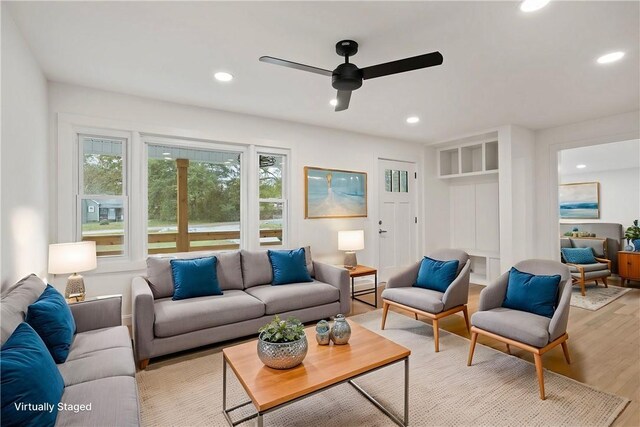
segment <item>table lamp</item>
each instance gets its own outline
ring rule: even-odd
[[[72,273],[68,278],[65,293],[65,298],[79,301],[83,301],[85,297],[85,289],[83,277],[76,273],[92,270],[97,267],[96,246],[95,241],[84,241],[80,242],[55,244],[49,244],[49,255],[48,272],[52,274],[63,274]]]
[[[338,231],[338,250],[345,251],[344,266],[348,269],[353,269],[358,265],[355,251],[364,249],[364,230],[350,230],[348,231]]]

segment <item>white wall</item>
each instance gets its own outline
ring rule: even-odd
[[[8,12],[2,3],[2,23],[1,38],[2,76],[1,80],[2,102],[1,183],[1,278],[3,290],[28,273],[35,273],[42,277],[46,277],[47,267],[49,198],[47,185],[48,175],[48,154],[47,82],[27,45]]]
[[[377,202],[376,185],[378,181],[377,158],[416,162],[418,173],[422,173],[423,147],[417,144],[306,125],[171,103],[52,82],[49,86],[49,100],[52,148],[57,153],[60,146],[72,144],[66,136],[58,141],[60,119],[90,122],[101,121],[115,128],[209,140],[282,147],[291,149],[291,167],[292,183],[290,201],[292,246],[311,244],[314,258],[333,263],[340,263],[343,255],[337,251],[337,231],[345,229],[364,229],[366,249],[357,254],[361,264],[377,265]],[[369,197],[368,202],[369,218],[304,220],[303,171],[304,165],[361,171],[368,172]],[[130,313],[129,288],[132,277],[143,273],[139,264],[136,270],[117,274],[85,273],[88,295],[123,293],[125,298],[124,313]],[[68,199],[72,191],[66,183],[58,182],[57,164],[65,164],[52,157],[51,164],[52,168],[50,188],[52,193],[51,242],[70,240],[70,228],[62,217],[59,223],[59,200]],[[51,280],[60,288],[64,287],[64,277],[56,277]],[[417,206],[422,206],[422,196],[419,197]]]
[[[535,226],[536,256],[542,258],[559,259],[558,237],[559,231],[557,207],[558,203],[557,185],[559,181],[558,176],[558,152],[564,149],[637,139],[640,135],[640,110],[608,117],[542,130],[535,132],[535,188],[536,196],[535,200],[536,210]]]
[[[563,222],[601,222],[622,224],[625,228],[631,225],[634,220],[640,218],[640,167],[615,170],[606,170],[569,174],[562,174],[559,182],[563,184],[595,181],[600,183],[600,218],[596,220],[563,220]],[[563,156],[568,155],[563,152]]]

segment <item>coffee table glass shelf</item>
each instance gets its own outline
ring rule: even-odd
[[[308,353],[302,364],[294,368],[286,370],[278,370],[266,367],[257,357],[256,340],[223,349],[223,412],[230,425],[234,426],[253,418],[257,418],[257,426],[263,427],[264,415],[305,398],[346,382],[350,384],[399,426],[408,426],[409,360],[410,350],[351,321],[352,334],[348,344],[322,346],[316,344],[314,327],[305,330],[309,344]],[[404,362],[404,407],[402,419],[387,409],[357,384],[353,380],[361,376],[399,362]],[[227,365],[231,368],[251,400],[231,407],[227,407]],[[257,412],[236,421],[231,420],[231,412],[253,403]]]

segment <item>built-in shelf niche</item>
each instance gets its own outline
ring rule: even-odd
[[[490,140],[463,144],[440,149],[438,153],[439,167],[439,178],[448,178],[497,173],[499,168],[498,155],[498,141]]]

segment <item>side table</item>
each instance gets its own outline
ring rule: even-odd
[[[348,270],[351,278],[351,298],[358,301],[371,306],[377,309],[377,288],[378,282],[377,273],[377,269],[370,267],[362,265],[357,265],[355,268]],[[369,275],[374,275],[374,287],[366,289],[355,290],[355,278],[358,277],[371,276]],[[368,302],[356,297],[364,295],[374,293],[374,305]]]

